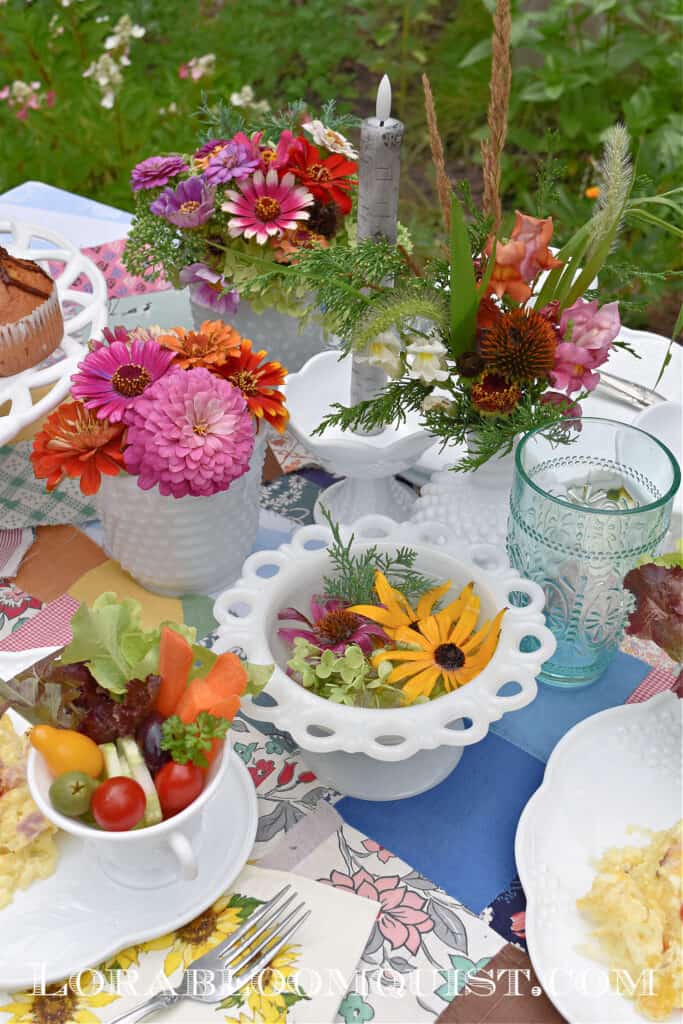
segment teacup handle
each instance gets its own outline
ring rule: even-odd
[[[167,836],[167,841],[179,864],[181,876],[183,880],[192,880],[196,878],[198,874],[198,866],[197,859],[191,844],[187,838],[183,833],[179,832],[172,832]]]

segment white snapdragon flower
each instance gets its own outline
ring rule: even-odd
[[[454,405],[447,395],[434,391],[423,399],[421,408],[423,412],[427,412],[439,410],[447,411]]]
[[[401,350],[401,341],[397,336],[389,331],[385,331],[376,336],[363,352],[353,353],[358,361],[382,369],[389,376],[395,378],[401,376],[403,367],[400,356]]]
[[[445,366],[444,358],[447,351],[444,345],[436,339],[424,339],[410,344],[407,348],[407,353],[409,357],[409,372],[411,377],[429,384],[445,381],[448,377],[448,372]]]
[[[303,124],[303,129],[311,135],[315,143],[325,148],[330,152],[343,155],[352,160],[356,160],[359,157],[357,152],[346,137],[340,133],[324,126],[320,120],[313,120]]]

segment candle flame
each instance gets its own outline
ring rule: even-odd
[[[391,114],[392,95],[391,84],[388,75],[384,74],[379,84],[376,101],[376,116],[378,120],[384,121],[390,118]]]

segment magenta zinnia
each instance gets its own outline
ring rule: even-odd
[[[166,372],[174,357],[173,352],[163,348],[154,340],[144,341],[130,339],[124,328],[116,327],[114,336],[108,330],[109,346],[95,341],[92,349],[80,363],[78,372],[72,376],[72,395],[83,402],[88,409],[96,411],[97,417],[115,423],[120,422],[126,409],[152,384]]]
[[[206,496],[225,490],[248,470],[254,444],[254,424],[240,390],[202,367],[185,371],[173,369],[148,389],[127,414],[127,446],[124,456],[126,470],[137,475],[139,488],[146,490],[158,485],[161,494],[179,498],[187,495]]]
[[[251,180],[241,185],[242,192],[231,190],[225,193],[229,200],[221,205],[224,210],[235,215],[228,221],[228,231],[233,238],[242,235],[247,239],[255,238],[258,244],[263,245],[271,237],[296,227],[298,222],[310,218],[306,207],[313,205],[314,198],[308,190],[297,185],[293,174],[287,173],[280,179],[277,170],[269,170],[265,177],[261,171],[255,172]]]
[[[388,637],[380,626],[349,610],[348,604],[338,599],[329,599],[312,597],[310,605],[311,611],[310,619],[294,608],[286,608],[279,612],[278,619],[283,622],[298,622],[303,624],[297,627],[280,628],[277,634],[291,645],[297,637],[301,637],[322,650],[329,649],[341,656],[349,645],[358,645],[365,654],[369,654],[377,645],[372,641],[376,638],[381,643],[388,643]]]

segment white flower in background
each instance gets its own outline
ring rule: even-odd
[[[180,66],[178,73],[180,78],[190,78],[195,81],[213,73],[215,69],[216,55],[211,53],[199,57],[195,57]]]
[[[106,52],[96,62],[92,62],[83,74],[84,78],[93,77],[102,94],[101,106],[110,110],[114,105],[117,91],[122,84],[123,80],[119,64]]]
[[[395,334],[385,331],[377,335],[364,351],[354,354],[358,361],[382,369],[389,376],[395,378],[401,376],[403,368],[400,356],[401,350],[401,341]]]
[[[253,89],[250,85],[246,84],[237,92],[233,92],[230,96],[230,103],[236,107],[244,107],[251,106],[254,100],[255,96]]]
[[[270,109],[270,103],[266,100],[256,101],[254,91],[250,85],[246,84],[237,92],[233,92],[230,96],[230,103],[235,107],[249,109],[256,113],[267,113]]]
[[[315,143],[326,148],[329,152],[336,153],[346,156],[349,159],[354,160],[358,158],[358,153],[344,135],[324,126],[320,120],[313,120],[302,125],[303,129],[311,135]]]
[[[136,39],[144,37],[146,33],[146,29],[142,26],[133,23],[129,15],[123,15],[119,20],[114,27],[113,33],[106,38],[104,42],[104,49],[108,51],[123,49],[127,49],[131,39]]]
[[[448,411],[454,404],[446,394],[435,391],[425,397],[422,403],[422,411],[426,412],[439,410]]]
[[[64,33],[64,27],[59,20],[59,15],[55,12],[50,19],[48,26],[52,38],[56,38],[60,36]]]
[[[411,343],[407,348],[407,353],[409,357],[409,372],[411,377],[429,384],[446,380],[449,374],[445,367],[444,358],[447,351],[444,345],[436,339],[431,340],[426,339]]]
[[[167,107],[163,107],[158,110],[159,115],[163,116],[170,115],[174,115],[178,112],[178,108],[176,102],[172,101]]]

